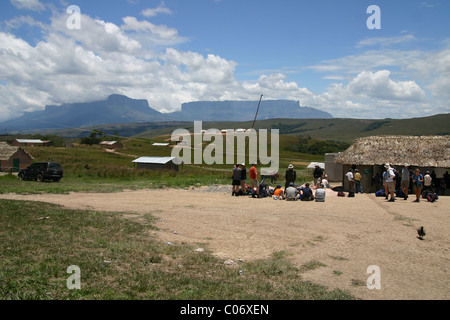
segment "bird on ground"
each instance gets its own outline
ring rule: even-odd
[[[423,226],[421,226],[421,227],[417,229],[417,232],[419,236],[418,238],[421,240],[423,240],[423,238],[426,234],[425,230]]]

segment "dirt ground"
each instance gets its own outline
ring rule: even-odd
[[[266,258],[275,252],[282,251],[289,253],[288,257],[298,266],[314,260],[326,265],[304,273],[303,278],[311,282],[324,285],[331,289],[337,288],[346,290],[360,299],[390,300],[407,299],[450,299],[450,197],[440,197],[436,203],[429,203],[423,200],[419,203],[413,203],[413,197],[407,200],[399,199],[393,203],[386,202],[384,198],[377,198],[372,194],[357,194],[355,198],[342,198],[328,188],[325,203],[276,201],[270,198],[256,199],[246,196],[232,197],[230,192],[216,187],[212,193],[210,187],[189,190],[178,190],[174,189],[129,191],[108,194],[84,193],[73,193],[69,195],[44,194],[40,195],[0,195],[4,199],[43,201],[63,205],[69,208],[124,212],[129,212],[128,218],[139,219],[140,215],[149,213],[158,218],[156,225],[160,230],[155,232],[162,241],[175,244],[186,243],[211,250],[214,254],[224,260],[247,260]],[[368,273],[368,267],[374,265],[380,268],[380,289],[369,289],[366,283],[372,272]],[[423,241],[418,239],[416,228],[424,226],[427,233]]]

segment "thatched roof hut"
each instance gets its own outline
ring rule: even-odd
[[[8,145],[6,142],[0,142],[0,171],[7,171],[12,170],[17,171],[30,165],[34,158],[28,153],[23,149],[21,147],[13,146]]]
[[[450,135],[444,136],[374,136],[357,139],[354,144],[335,158],[335,162],[343,164],[362,165],[381,165],[388,163],[392,165],[401,166],[408,162],[411,166],[434,168],[450,168]]]

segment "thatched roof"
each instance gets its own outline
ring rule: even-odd
[[[374,136],[357,139],[356,142],[345,151],[341,153],[335,158],[335,162],[343,164],[358,165],[381,165],[388,163],[392,165],[401,166],[408,162],[411,166],[426,167],[433,167],[450,168],[450,136],[446,136]]]
[[[31,155],[26,152],[26,151],[19,147],[13,146],[8,145],[6,142],[0,142],[0,160],[9,160],[12,155],[13,155],[20,149],[24,152],[29,155],[31,159],[34,159]]]

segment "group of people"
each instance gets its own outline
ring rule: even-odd
[[[390,194],[390,198],[388,201],[392,202],[396,200],[395,195],[398,189],[398,196],[406,200],[408,199],[410,190],[415,193],[415,198],[414,202],[420,202],[420,199],[423,193],[427,194],[432,193],[441,189],[445,192],[446,186],[445,178],[440,180],[439,185],[434,191],[433,188],[436,184],[436,175],[427,170],[424,175],[421,173],[419,168],[415,168],[414,171],[410,169],[410,164],[405,163],[402,169],[399,171],[387,164],[385,165],[386,171],[383,172],[382,179],[386,194],[386,200]]]
[[[396,196],[401,197],[406,201],[409,197],[410,192],[415,192],[415,198],[414,202],[420,202],[420,199],[423,193],[445,192],[447,187],[446,180],[447,171],[437,185],[436,175],[427,171],[423,174],[421,173],[419,168],[411,169],[409,164],[405,163],[402,169],[398,170],[387,162],[384,166],[385,170],[380,177],[378,173],[372,178],[372,182],[378,191],[382,185],[385,197],[389,202],[393,202],[396,200]],[[363,189],[361,183],[361,175],[357,168],[351,168],[346,174],[349,186],[350,193],[363,193]]]
[[[295,201],[299,200],[304,201],[311,201],[315,200],[318,202],[324,202],[325,200],[326,192],[322,183],[315,191],[315,195],[311,188],[309,183],[307,183],[303,186],[297,188],[294,183],[290,182],[288,187],[283,190],[281,185],[277,185],[274,191],[272,196],[274,200],[280,200]]]
[[[274,199],[287,200],[300,200],[307,201],[309,200],[324,201],[325,195],[325,188],[329,186],[327,178],[322,169],[317,164],[313,174],[314,178],[314,186],[311,188],[308,182],[304,186],[296,187],[295,183],[297,179],[297,174],[292,164],[290,164],[285,175],[285,188],[283,190],[281,185],[277,185],[276,189],[270,190],[270,194]],[[235,164],[232,175],[232,196],[245,195],[251,194],[253,198],[261,198],[260,190],[261,186],[258,182],[257,162],[254,162],[249,171],[250,181],[250,185],[247,184],[247,171],[245,163],[239,164]],[[313,194],[312,188],[317,190],[315,195]]]

